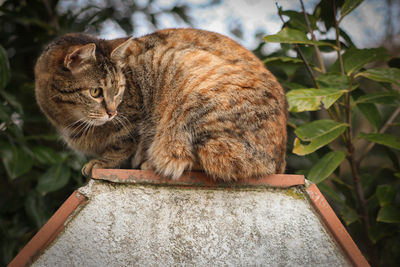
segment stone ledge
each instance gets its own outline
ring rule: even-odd
[[[305,184],[304,175],[295,175],[279,174],[267,176],[261,178],[257,178],[227,182],[219,180],[215,180],[201,172],[185,172],[179,179],[174,180],[160,176],[151,171],[146,171],[131,169],[94,169],[92,173],[92,178],[102,180],[118,183],[148,184],[159,185],[185,186],[194,187],[203,187],[214,188],[221,187],[226,188],[249,187],[261,187],[284,188]]]

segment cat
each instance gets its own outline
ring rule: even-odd
[[[124,38],[105,40],[82,34],[67,34],[51,42],[38,58],[35,68],[35,93],[38,104],[43,112],[59,132],[70,148],[94,158],[83,167],[82,172],[89,177],[93,168],[118,168],[130,163],[132,168],[150,169],[166,177],[177,179],[187,170],[202,170],[215,179],[229,181],[257,177],[284,172],[285,167],[287,104],[283,88],[257,57],[236,42],[223,35],[198,29],[165,29],[137,38]]]

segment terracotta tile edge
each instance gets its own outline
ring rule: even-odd
[[[70,216],[77,210],[77,208],[83,205],[87,202],[87,198],[76,190],[70,196],[45,224],[25,246],[9,264],[8,267],[15,267],[28,266],[32,264],[44,251],[52,242],[65,227],[65,223]]]
[[[267,176],[257,179],[258,178],[227,182],[215,180],[211,177],[202,172],[185,172],[179,179],[175,180],[163,177],[151,171],[147,171],[131,169],[94,169],[92,175],[92,179],[103,180],[118,183],[145,184],[181,186],[200,187],[228,187],[226,188],[235,187],[271,187],[286,188],[299,185],[305,185],[305,180],[303,175],[295,175],[279,174]]]
[[[332,209],[316,185],[313,184],[306,189],[306,190],[311,200],[313,206],[317,211],[320,215],[323,222],[328,230],[332,235],[350,261],[353,265],[359,267],[370,266],[368,262],[363,255],[345,228]]]

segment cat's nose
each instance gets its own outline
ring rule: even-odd
[[[117,115],[117,111],[115,110],[107,110],[107,115],[108,113],[109,118],[111,118]]]

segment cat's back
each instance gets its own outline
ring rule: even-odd
[[[244,63],[253,67],[259,67],[264,68],[263,64],[255,55],[233,40],[226,36],[213,32],[204,30],[189,28],[182,28],[178,29],[168,29],[160,30],[137,39],[137,41],[143,44],[142,54],[153,49],[161,49],[165,48],[174,49],[175,51],[184,50],[195,50],[205,52],[210,55],[215,56],[228,63],[236,64]]]
[[[202,87],[213,88],[216,82],[222,83],[227,82],[240,86],[257,88],[262,91],[267,91],[266,95],[272,96],[281,102],[285,101],[284,91],[274,76],[267,70],[262,62],[251,52],[230,38],[214,32],[189,28],[183,29],[166,29],[155,32],[136,39],[132,64],[134,68],[132,72],[136,79],[143,87],[147,87],[149,93],[154,96],[160,93],[176,89],[182,92],[192,83],[201,83]]]

